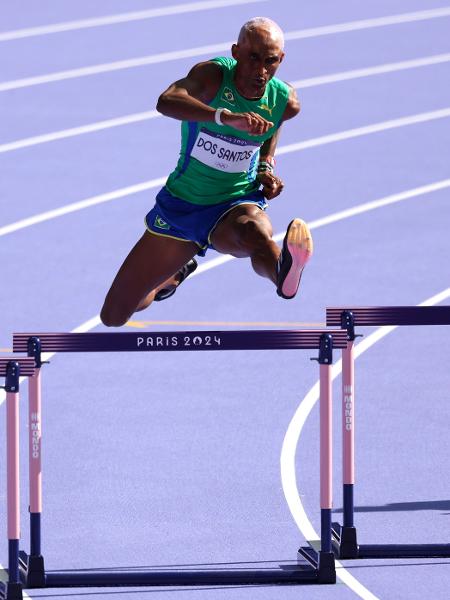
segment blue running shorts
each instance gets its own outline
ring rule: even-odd
[[[262,191],[257,191],[245,196],[215,205],[199,205],[188,202],[172,195],[164,186],[157,195],[155,205],[150,212],[146,215],[145,222],[147,229],[152,233],[158,235],[196,243],[199,247],[198,255],[204,256],[208,248],[213,248],[210,239],[216,226],[223,216],[235,207],[244,204],[254,204],[262,210],[266,209],[268,204],[263,195]]]

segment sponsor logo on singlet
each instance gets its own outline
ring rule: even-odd
[[[155,227],[161,229],[168,230],[170,229],[170,225],[163,220],[158,214],[155,219],[154,224]]]
[[[191,156],[206,165],[217,170],[230,173],[236,173],[249,172],[254,155],[259,151],[260,144],[232,136],[214,133],[204,128],[199,132],[192,151]]]
[[[233,92],[230,88],[226,87],[225,87],[223,91],[222,97],[221,99],[226,102],[233,105],[235,104],[235,100]]]
[[[273,108],[271,108],[266,104],[262,104],[258,107],[261,109],[265,111],[269,112],[270,116],[272,116],[272,114]]]

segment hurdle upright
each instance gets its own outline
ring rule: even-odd
[[[35,368],[35,364],[33,358],[10,358],[0,357],[0,377],[6,378],[4,387],[6,394],[6,417],[7,473],[7,526],[8,548],[8,580],[0,583],[0,598],[11,600],[22,600],[22,588],[20,580],[19,563],[20,517],[19,453],[19,394],[20,376],[33,376]]]
[[[355,326],[417,326],[450,325],[450,306],[383,306],[379,307],[335,307],[326,309],[326,326],[339,326],[346,330],[348,340],[346,348],[342,352],[342,448],[343,470],[343,523],[332,522],[333,546],[337,556],[341,558],[420,558],[450,557],[450,543],[434,544],[358,544],[356,528],[354,524],[354,493],[355,475],[354,470],[355,396],[354,373],[354,356]]]
[[[40,352],[102,352],[264,350],[299,349],[319,350],[318,361],[320,366],[321,440],[320,476],[321,480],[321,548],[317,553],[309,549],[304,552],[299,551],[297,567],[290,569],[170,570],[158,571],[96,570],[56,571],[46,572],[40,546],[41,534],[40,521],[42,489],[42,478],[37,476],[37,470],[30,470],[30,495],[37,499],[34,516],[30,523],[31,553],[20,552],[20,568],[22,580],[27,587],[47,587],[90,586],[97,587],[139,585],[237,585],[268,584],[335,583],[336,576],[331,536],[332,463],[331,458],[331,370],[333,358],[333,349],[345,349],[347,334],[342,330],[320,330],[205,331],[157,332],[55,333],[23,333],[14,335],[13,352],[30,352],[40,366]],[[35,389],[33,411],[35,422],[40,423],[40,394]],[[31,446],[35,442],[30,438]]]

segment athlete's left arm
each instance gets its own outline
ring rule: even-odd
[[[274,174],[274,167],[275,163],[274,158],[276,148],[281,132],[281,123],[274,135],[263,143],[260,152],[260,160],[257,177],[263,188],[264,196],[269,200],[279,195],[283,189],[284,185],[283,181]],[[300,111],[300,104],[295,89],[289,85],[290,91],[288,101],[282,119],[282,123],[296,116]]]

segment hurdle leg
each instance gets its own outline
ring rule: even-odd
[[[20,565],[21,575],[27,587],[45,587],[45,580],[44,560],[41,552],[41,524],[42,502],[42,472],[41,449],[42,434],[41,425],[42,421],[41,406],[41,368],[36,368],[33,376],[29,378],[29,478],[30,504],[29,508],[30,516],[30,555],[23,551],[20,552]]]
[[[347,347],[342,350],[342,437],[343,501],[343,525],[333,522],[333,546],[339,558],[358,558],[358,551],[357,535],[354,523],[354,487],[355,479],[354,456],[354,439],[355,423],[354,400],[354,340],[350,339],[347,343]]]
[[[321,540],[320,549],[317,554],[311,547],[300,548],[299,555],[306,559],[317,568],[317,579],[319,583],[336,583],[336,576],[334,554],[332,546],[332,377],[331,373],[332,365],[332,336],[328,334],[322,334],[320,339],[319,356],[318,360],[320,367],[320,498],[321,520]]]
[[[12,361],[8,364],[5,388],[6,392],[7,446],[7,521],[8,543],[8,580],[1,588],[2,597],[6,600],[23,600],[22,587],[19,576],[19,551],[20,529],[20,502],[19,457],[19,381],[20,369],[18,363]]]
[[[332,550],[332,456],[332,389],[331,364],[320,364],[320,494],[321,516],[321,548],[319,552],[318,563],[319,571],[318,575],[319,581],[334,583],[336,579],[334,560],[334,554]]]

